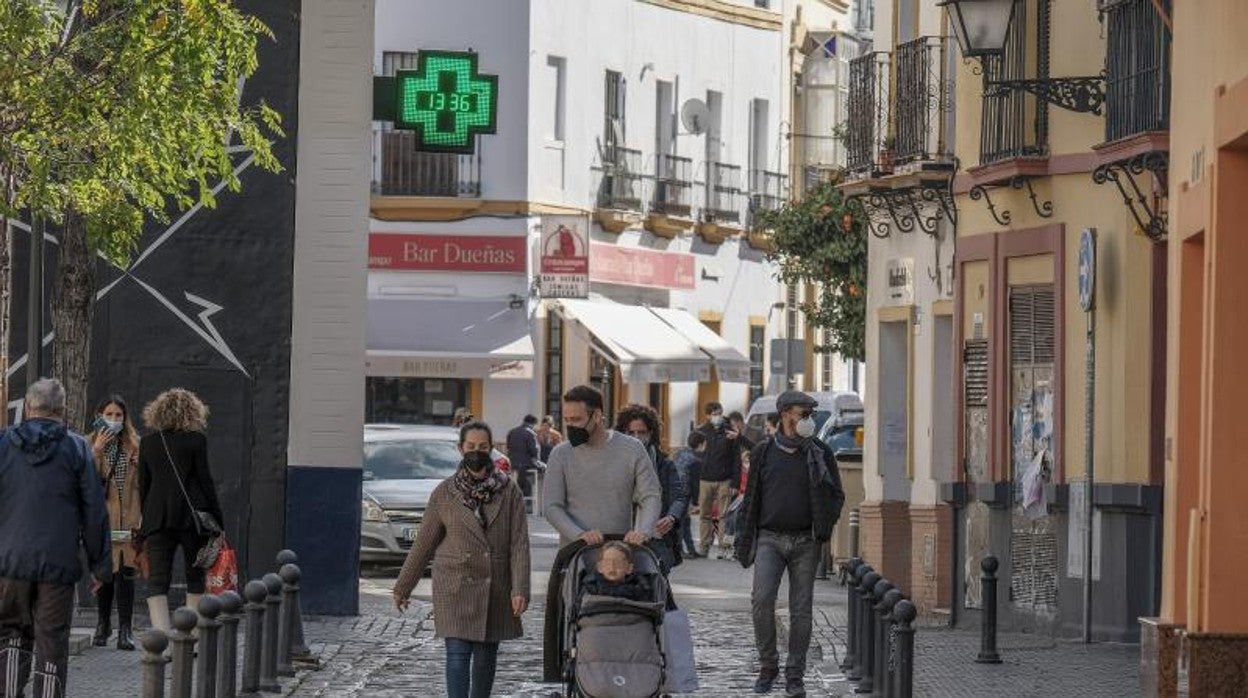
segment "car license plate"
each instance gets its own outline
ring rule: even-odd
[[[403,539],[407,542],[411,542],[415,540],[418,531],[417,527],[403,527]]]

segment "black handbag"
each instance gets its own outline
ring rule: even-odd
[[[219,539],[222,532],[221,526],[210,512],[195,508],[174,461],[170,450],[165,439],[163,432],[158,432],[167,457],[188,507],[192,513],[192,518],[197,534],[202,538],[206,537],[211,539],[201,547],[194,562],[194,566],[205,569],[212,567],[220,550]]]

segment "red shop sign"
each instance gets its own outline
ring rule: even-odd
[[[416,271],[443,271],[521,273],[526,272],[526,236],[468,236],[412,234],[372,233],[369,237],[369,268],[379,270]]]
[[[693,290],[696,284],[695,260],[693,255],[686,253],[660,251],[621,247],[613,244],[591,243],[589,274],[592,281],[638,286],[656,287],[677,290]]]

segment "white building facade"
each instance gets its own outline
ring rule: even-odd
[[[370,261],[366,416],[369,421],[449,422],[455,407],[466,406],[499,429],[516,424],[524,414],[558,413],[561,392],[581,382],[601,387],[613,407],[640,401],[656,406],[664,418],[667,444],[680,445],[709,399],[743,412],[755,396],[781,389],[785,373],[813,373],[807,366],[776,370],[768,350],[771,338],[785,337],[786,297],[767,258],[768,236],[751,224],[758,209],[777,207],[791,194],[791,89],[784,76],[791,73],[792,11],[708,0],[466,0],[454,4],[404,0],[377,1],[375,71],[380,76],[415,64],[416,51],[434,49],[477,52],[479,72],[499,76],[497,133],[479,136],[473,156],[415,153],[409,135],[375,122]],[[543,223],[579,223],[589,252],[588,299],[544,298],[538,283]]]

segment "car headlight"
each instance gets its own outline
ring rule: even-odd
[[[373,522],[388,522],[388,517],[384,510],[375,502],[367,498],[362,500],[362,511],[364,521]]]

